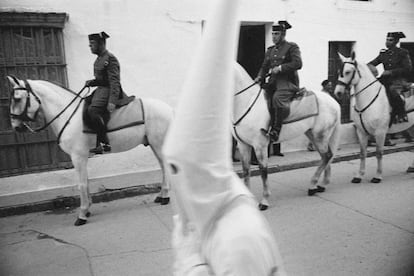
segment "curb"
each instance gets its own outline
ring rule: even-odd
[[[0,208],[0,217],[19,215],[36,212],[40,212],[52,210],[65,210],[77,208],[80,204],[80,196],[71,196],[69,197],[58,197],[54,199],[18,205],[8,206]],[[100,192],[91,194],[93,204],[94,203],[107,202],[119,199],[160,192],[160,183],[153,183],[155,184],[133,186],[125,188],[114,189],[110,189]],[[310,161],[299,162],[278,166],[280,165],[273,165],[268,167],[268,174],[310,167],[318,165],[321,160],[312,160]],[[359,152],[336,156],[333,161],[333,163],[358,159],[360,155]],[[384,155],[404,151],[414,150],[414,145],[407,146],[400,146],[393,148],[384,149]],[[256,176],[260,175],[260,169],[255,165],[251,170],[251,176]],[[375,151],[368,151],[367,157],[375,156]],[[242,174],[241,169],[236,171],[236,172],[240,178]]]

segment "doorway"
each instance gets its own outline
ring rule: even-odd
[[[265,25],[264,24],[260,25],[249,25],[241,26],[240,31],[238,52],[237,59],[238,63],[243,66],[252,78],[256,77],[259,70],[263,61],[265,52]]]

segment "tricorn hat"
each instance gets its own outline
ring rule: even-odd
[[[387,35],[387,37],[393,37],[395,39],[405,38],[406,37],[404,33],[402,32],[388,32]]]
[[[287,31],[285,30],[289,29],[293,27],[286,21],[282,20],[283,21],[278,21],[278,24],[273,26],[272,27],[272,31]]]
[[[100,41],[104,40],[103,41],[110,37],[108,34],[103,31],[99,33],[89,34],[88,36],[89,40],[95,40]]]

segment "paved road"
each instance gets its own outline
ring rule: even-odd
[[[306,197],[307,183],[315,168],[295,170],[270,175],[269,179],[272,192],[271,207],[265,214],[274,230],[289,275],[414,275],[414,175],[404,173],[414,157],[414,152],[401,152],[385,156],[384,183],[372,184],[368,181],[374,175],[375,159],[368,158],[368,177],[360,184],[353,184],[349,182],[358,166],[358,160],[333,164],[333,180],[326,192],[316,197]],[[172,253],[170,243],[170,235],[172,227],[170,206],[159,206],[154,204],[150,195],[97,204],[92,207],[93,215],[87,225],[80,227],[72,226],[76,215],[75,211],[37,213],[0,219],[0,275],[171,275]],[[254,177],[252,183],[254,195],[260,196],[260,178]]]

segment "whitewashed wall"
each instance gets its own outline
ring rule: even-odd
[[[95,57],[89,52],[87,34],[104,30],[112,36],[107,42],[109,50],[117,56],[121,63],[121,78],[124,89],[127,93],[145,97],[159,98],[174,106],[177,100],[182,83],[193,52],[201,36],[202,21],[205,17],[209,1],[205,0],[38,0],[0,0],[0,11],[64,12],[70,15],[64,29],[64,38],[69,85],[74,90],[80,89],[86,80],[93,76],[93,62]],[[294,27],[288,31],[287,39],[298,43],[301,48],[304,66],[300,73],[301,85],[314,89],[319,89],[321,80],[326,79],[328,72],[328,41],[356,41],[355,49],[359,60],[367,62],[376,56],[381,48],[384,48],[385,36],[388,31],[403,31],[406,35],[405,42],[414,42],[414,0],[374,0],[369,2],[346,0],[240,0],[242,4],[242,19],[244,23],[253,22],[268,23],[267,44],[271,46],[271,35],[270,31],[271,21],[288,20]],[[150,154],[145,151],[143,160],[149,158]]]
[[[122,82],[125,90],[132,94],[161,98],[174,105],[192,53],[198,42],[201,34],[201,22],[205,17],[209,0],[68,0],[1,0],[0,11],[11,11],[65,12],[70,16],[64,30],[65,47],[68,73],[70,87],[75,90],[83,85],[84,81],[92,77],[92,65],[95,58],[89,51],[87,36],[90,33],[104,30],[112,36],[108,41],[108,48],[120,59]],[[302,51],[304,66],[300,73],[301,83],[306,86],[319,88],[320,80],[326,78],[328,67],[328,41],[356,41],[357,56],[363,61],[368,61],[376,56],[379,50],[384,47],[385,35],[388,31],[403,31],[408,37],[402,41],[414,42],[414,0],[391,1],[387,0],[374,0],[370,2],[346,0],[310,0],[306,1],[296,0],[240,0],[242,4],[242,21],[247,22],[269,22],[286,19],[294,26],[288,32],[287,39],[298,43]],[[266,40],[271,44],[270,31]]]

